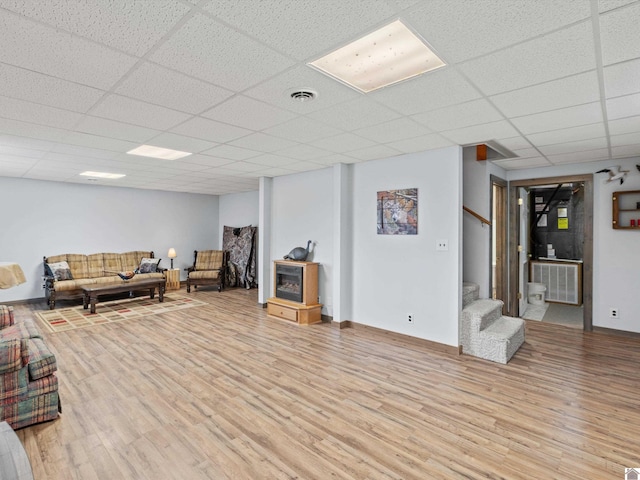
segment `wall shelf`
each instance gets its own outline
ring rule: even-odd
[[[623,191],[613,192],[612,197],[612,229],[619,229],[640,230],[640,189],[633,191]]]

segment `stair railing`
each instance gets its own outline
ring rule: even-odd
[[[465,206],[463,206],[463,210],[478,219],[482,224],[487,224],[485,225],[491,226],[491,222],[477,213],[471,209]]]

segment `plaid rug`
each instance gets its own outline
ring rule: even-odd
[[[119,322],[124,320],[135,319],[151,315],[170,312],[198,306],[206,305],[206,303],[189,297],[173,294],[164,294],[164,301],[160,303],[157,296],[153,299],[145,297],[96,303],[96,314],[91,314],[89,308],[85,310],[82,306],[62,309],[48,310],[34,313],[51,332],[58,332],[98,325]]]

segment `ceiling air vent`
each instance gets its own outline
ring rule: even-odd
[[[317,92],[311,90],[305,89],[300,90],[291,91],[290,96],[292,100],[299,102],[308,102],[314,100],[317,96]]]

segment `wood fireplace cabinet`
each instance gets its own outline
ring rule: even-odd
[[[283,260],[274,261],[274,296],[267,301],[267,314],[272,317],[295,322],[302,325],[307,325],[321,322],[321,305],[318,301],[318,270],[319,264],[314,262]]]

